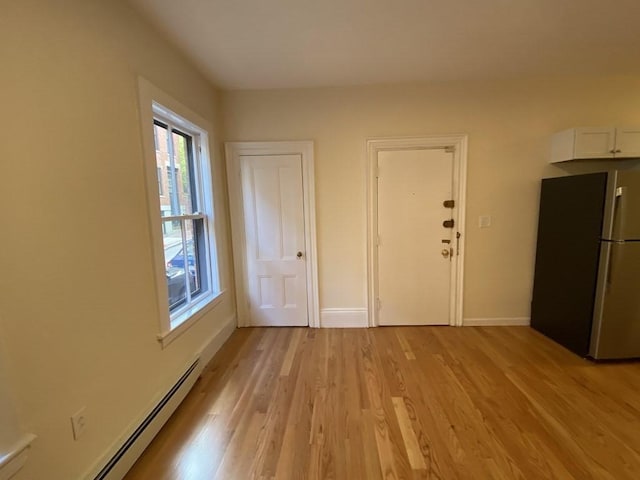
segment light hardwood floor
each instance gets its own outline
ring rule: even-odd
[[[577,479],[640,479],[640,363],[595,364],[574,355],[527,327],[387,327],[375,329],[341,330],[286,328],[237,330],[207,368],[194,389],[127,476],[126,480],[153,479],[191,480],[300,479]]]

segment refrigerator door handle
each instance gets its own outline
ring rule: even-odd
[[[615,196],[613,202],[612,229],[612,239],[624,239],[626,235],[627,196],[627,186],[618,186],[615,190]]]

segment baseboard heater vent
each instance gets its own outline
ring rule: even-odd
[[[198,367],[200,360],[196,359],[193,363],[170,390],[153,409],[150,413],[117,451],[100,472],[95,476],[93,480],[121,480],[185,397],[192,387],[199,375]]]

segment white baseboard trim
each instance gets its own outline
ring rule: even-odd
[[[320,310],[320,328],[368,328],[368,312],[366,308],[328,308]]]
[[[218,332],[214,333],[210,339],[206,342],[201,349],[199,356],[201,361],[199,367],[201,372],[207,365],[222,346],[229,338],[236,329],[237,327],[237,319],[235,315],[232,315],[224,322]]]
[[[184,380],[180,387],[172,393],[176,386],[168,392],[162,392],[158,393],[148,407],[125,431],[109,448],[88,473],[84,476],[85,480],[121,480],[157,434],[192,388],[202,371],[234,331],[236,327],[236,318],[235,314],[224,321],[220,326],[203,345],[192,361],[199,359],[198,363],[191,370],[192,362],[185,366],[185,371],[190,372],[183,375]],[[170,393],[171,397],[167,400]]]
[[[530,317],[511,317],[509,318],[467,318],[463,319],[463,326],[530,326]]]

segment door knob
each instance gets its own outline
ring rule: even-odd
[[[301,259],[303,255],[304,254],[300,251],[298,251],[296,256],[297,256],[298,259]]]
[[[448,258],[450,254],[450,251],[447,247],[446,249],[442,249],[441,253],[444,258]]]

